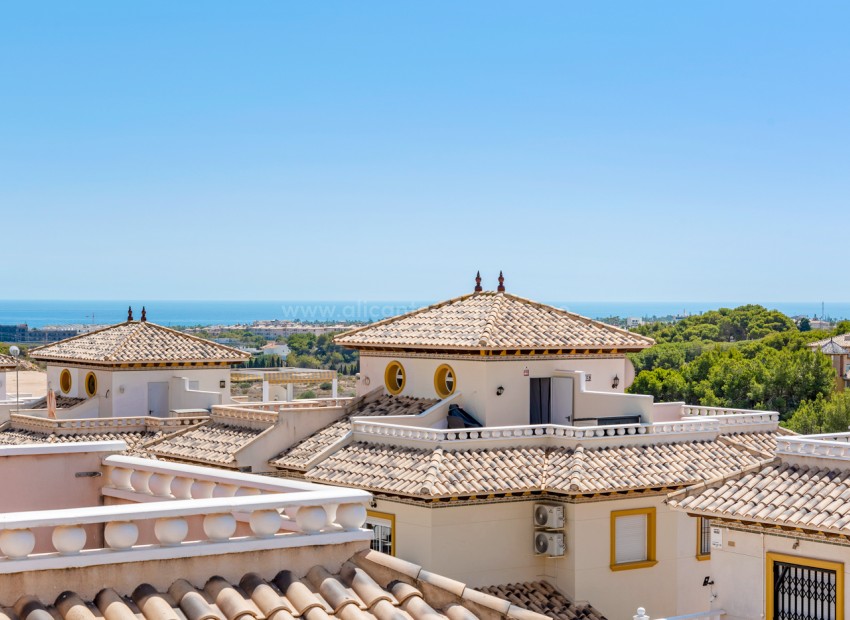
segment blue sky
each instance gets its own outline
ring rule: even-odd
[[[568,300],[847,300],[847,232],[850,185],[850,38],[845,36],[850,10],[839,2],[611,2],[246,3],[204,2],[7,3],[0,10],[0,233],[7,248],[1,298],[300,299],[437,299],[469,291],[475,270],[481,269],[489,289],[504,268],[509,290],[534,298]]]

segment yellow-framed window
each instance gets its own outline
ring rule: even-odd
[[[395,557],[396,532],[395,515],[388,513],[367,510],[367,517],[364,527],[373,530],[374,537],[370,544],[370,548]]]
[[[656,507],[651,507],[635,509],[612,511],[610,517],[610,569],[614,571],[636,569],[650,567],[656,565]]]
[[[398,395],[403,391],[406,381],[406,374],[403,366],[399,361],[394,360],[387,365],[384,376],[385,382],[385,386],[388,392],[393,395]]]
[[[808,617],[826,620],[840,620],[844,618],[844,563],[769,552],[765,556],[766,565],[765,578],[766,583],[765,616],[767,620],[796,617]]]
[[[697,528],[696,535],[696,559],[700,561],[710,560],[711,556],[711,536],[710,519],[697,516],[696,521]]]
[[[435,372],[434,381],[435,390],[439,397],[446,398],[454,393],[456,388],[456,376],[452,367],[447,364],[441,364]]]

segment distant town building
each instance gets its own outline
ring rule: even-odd
[[[850,387],[850,333],[848,333],[813,342],[807,346],[829,356],[833,367],[836,373],[836,391],[842,391]]]
[[[629,328],[639,327],[637,326],[643,325],[644,321],[640,318],[636,317],[630,317],[626,319],[626,326]]]
[[[280,343],[275,342],[271,342],[261,348],[261,353],[265,355],[279,355],[284,361],[286,357],[290,352],[288,345]]]

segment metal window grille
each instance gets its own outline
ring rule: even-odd
[[[699,543],[699,555],[710,555],[711,551],[711,535],[710,520],[700,517],[699,518],[699,534],[700,538]]]
[[[775,561],[773,571],[774,589],[773,587],[774,607],[773,620],[836,620],[836,602],[837,592],[835,571]]]

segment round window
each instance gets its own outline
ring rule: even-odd
[[[93,397],[97,391],[97,380],[96,376],[93,372],[89,372],[86,376],[85,380],[85,384],[86,392],[89,397]]]
[[[453,370],[448,364],[443,364],[436,369],[434,380],[435,390],[440,397],[445,398],[453,394],[456,386],[456,378]]]
[[[405,372],[403,367],[400,362],[394,361],[387,365],[385,372],[385,384],[387,391],[391,394],[396,395],[402,392],[405,384]]]
[[[67,394],[71,390],[72,384],[72,377],[70,371],[64,368],[60,374],[60,378],[59,382],[61,391]]]

